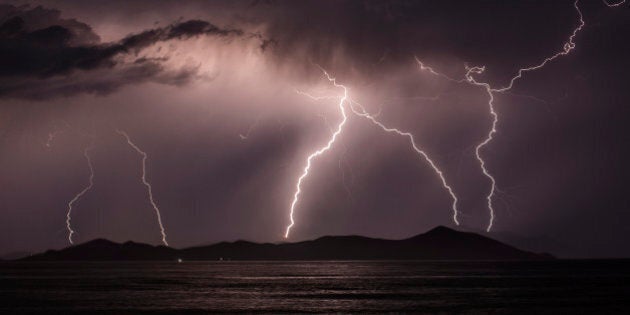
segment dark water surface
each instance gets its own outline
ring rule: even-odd
[[[545,313],[561,314],[586,313],[591,314],[614,313],[630,314],[630,260],[515,262],[412,262],[390,261],[256,262],[58,262],[33,263],[0,262],[0,314],[23,314],[27,313],[64,314],[213,313],[246,312],[286,313],[307,312],[342,313],[514,313],[534,314]]]

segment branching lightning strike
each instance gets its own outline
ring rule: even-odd
[[[294,218],[294,214],[295,208],[299,200],[299,197],[301,193],[301,186],[304,179],[308,176],[312,163],[313,159],[321,155],[330,150],[337,138],[341,133],[347,121],[346,109],[344,105],[346,103],[348,96],[348,91],[346,87],[337,83],[335,78],[332,78],[326,71],[322,69],[328,80],[336,87],[343,89],[343,95],[339,101],[339,107],[342,118],[341,122],[338,124],[336,129],[329,140],[326,145],[314,152],[308,156],[306,165],[302,173],[297,182],[293,200],[290,206],[290,224],[286,227],[285,238],[288,238],[291,230],[295,223]]]
[[[447,182],[443,173],[437,166],[434,161],[430,158],[426,152],[418,147],[414,138],[413,134],[399,130],[399,129],[387,127],[383,123],[379,121],[372,115],[367,112],[363,106],[358,103],[351,100],[351,110],[357,115],[367,119],[387,133],[394,133],[408,138],[411,146],[416,153],[424,160],[428,163],[440,179],[443,186],[448,192],[452,199],[453,220],[456,225],[459,225],[457,203],[458,203],[458,199],[451,186]],[[361,111],[357,111],[352,104],[357,105]]]
[[[485,161],[481,155],[481,149],[490,143],[494,138],[494,136],[497,132],[497,126],[499,119],[498,115],[494,107],[494,95],[490,86],[488,83],[477,83],[472,76],[472,73],[479,73],[483,72],[484,68],[474,67],[467,70],[466,78],[469,82],[476,85],[484,87],[489,97],[488,104],[489,108],[489,112],[492,118],[491,128],[484,140],[475,147],[475,154],[484,175],[490,180],[491,184],[490,191],[486,197],[487,201],[487,205],[490,213],[489,223],[486,229],[489,233],[494,223],[495,213],[492,201],[492,199],[496,190],[496,181],[493,175],[488,171]]]
[[[76,202],[86,193],[93,187],[94,171],[91,159],[89,153],[90,150],[93,149],[93,143],[84,149],[83,153],[88,165],[90,172],[89,180],[89,184],[77,194],[72,198],[68,204],[68,208],[66,218],[66,224],[68,232],[68,239],[70,244],[74,244],[72,237],[75,232],[71,226],[71,216],[74,203]]]
[[[494,95],[489,84],[485,83],[479,83],[474,80],[471,75],[473,73],[481,73],[484,71],[484,67],[479,67],[467,68],[467,72],[464,78],[458,80],[442,73],[438,72],[431,67],[427,66],[416,57],[414,57],[419,66],[420,70],[428,72],[433,75],[440,77],[455,83],[461,83],[468,82],[472,84],[484,87],[489,95],[489,99],[488,103],[491,117],[492,117],[492,126],[486,138],[479,144],[475,147],[476,157],[480,164],[483,174],[490,180],[491,184],[490,192],[487,196],[487,203],[490,213],[490,222],[487,228],[488,233],[492,226],[494,219],[494,210],[492,202],[492,198],[496,189],[496,180],[487,169],[485,161],[480,154],[480,150],[490,142],[493,140],[494,135],[497,131],[496,127],[498,122],[498,115],[494,109]]]
[[[408,138],[412,148],[421,158],[427,162],[439,177],[443,186],[448,192],[453,200],[452,205],[453,215],[452,217],[455,224],[459,225],[457,204],[458,199],[452,188],[447,182],[443,173],[425,151],[422,150],[418,147],[412,134],[395,128],[389,128],[375,118],[378,116],[369,114],[361,104],[351,99],[348,95],[348,89],[343,85],[338,84],[323,68],[322,70],[327,78],[337,87],[342,87],[344,92],[343,97],[323,96],[314,96],[296,89],[297,93],[305,96],[317,101],[325,99],[340,99],[339,106],[343,117],[342,121],[328,143],[327,146],[310,155],[307,161],[307,165],[298,181],[295,195],[291,206],[290,219],[291,223],[287,228],[284,238],[288,238],[291,227],[295,224],[293,216],[296,205],[299,199],[301,182],[308,174],[310,167],[312,158],[322,154],[330,149],[336,138],[341,131],[347,119],[345,108],[343,105],[346,101],[350,106],[351,111],[358,116],[367,119],[387,133],[394,133]],[[431,68],[425,67],[433,73],[436,73]],[[358,106],[360,111],[356,110],[354,105]]]
[[[485,71],[485,66],[467,67],[467,71],[463,79],[457,80],[439,72],[424,64],[416,57],[416,60],[421,70],[426,71],[434,75],[439,76],[453,82],[458,83],[466,82],[483,88],[489,97],[488,104],[490,114],[492,119],[491,128],[486,137],[475,148],[475,154],[484,175],[490,180],[491,184],[490,192],[486,197],[490,215],[489,223],[486,229],[487,233],[492,229],[495,217],[494,209],[492,200],[496,190],[496,181],[487,168],[486,163],[481,154],[481,150],[491,142],[497,132],[497,125],[499,121],[499,117],[494,106],[494,93],[507,93],[512,89],[516,81],[522,78],[523,74],[527,72],[537,70],[542,68],[548,63],[562,56],[568,55],[576,46],[574,41],[576,36],[586,25],[581,11],[578,4],[580,0],[576,0],[573,5],[578,15],[579,21],[578,26],[574,28],[568,39],[563,45],[562,50],[550,56],[543,59],[543,61],[537,64],[519,69],[516,75],[511,78],[508,85],[498,88],[494,88],[490,83],[477,81],[473,76],[481,74]],[[622,5],[626,0],[611,4],[605,0],[602,2],[609,7],[616,7]]]
[[[582,12],[579,6],[579,0],[575,0],[573,4],[578,16],[578,24],[564,43],[561,50],[543,59],[539,63],[518,69],[517,73],[510,79],[507,85],[500,87],[494,87],[491,83],[479,81],[475,78],[485,72],[485,66],[466,67],[466,71],[462,79],[456,79],[444,74],[425,64],[416,57],[415,59],[421,70],[455,83],[466,83],[483,88],[488,97],[488,106],[491,119],[491,127],[486,136],[475,148],[475,155],[483,173],[489,180],[491,184],[490,190],[486,198],[490,217],[486,231],[491,231],[495,218],[495,212],[493,204],[493,198],[496,191],[496,180],[490,172],[482,155],[482,150],[488,146],[493,140],[498,131],[499,116],[495,109],[495,93],[509,93],[515,85],[526,73],[544,68],[548,64],[558,58],[570,54],[576,47],[575,39],[580,31],[586,26]],[[348,119],[347,107],[356,115],[367,119],[387,133],[392,133],[408,138],[410,144],[413,149],[423,160],[427,162],[439,177],[443,186],[448,192],[452,199],[453,221],[459,226],[457,203],[458,199],[452,188],[447,182],[443,173],[425,151],[418,147],[412,134],[395,128],[391,128],[385,125],[376,118],[377,114],[372,115],[360,104],[354,101],[349,97],[347,87],[337,83],[336,79],[330,76],[328,72],[322,69],[326,77],[335,87],[343,90],[343,95],[339,97],[314,97],[302,92],[297,92],[317,100],[324,99],[338,99],[341,118],[335,129],[331,130],[332,135],[324,146],[307,156],[306,164],[301,174],[298,178],[290,208],[290,223],[286,228],[284,238],[288,238],[292,228],[295,224],[294,214],[302,192],[302,184],[308,176],[314,159],[329,151],[343,131]],[[67,203],[66,225],[70,244],[74,244],[73,239],[74,231],[71,224],[71,217],[74,206],[94,186],[94,169],[90,155],[90,151],[95,147],[93,142],[82,151],[90,172],[88,184]],[[138,154],[142,155],[142,182],[146,187],[149,200],[156,214],[162,238],[163,245],[168,245],[167,238],[160,211],[154,199],[151,185],[146,177],[146,162],[148,155],[137,146],[124,131],[116,130]],[[50,148],[56,136],[63,131],[57,130],[49,134],[45,146]],[[627,0],[612,3],[607,0],[602,0],[605,6],[612,8],[623,5]],[[251,131],[258,123],[258,118],[245,135],[239,135],[242,140],[247,139]]]
[[[142,156],[142,175],[141,179],[144,185],[146,186],[149,200],[156,214],[162,238],[162,241],[164,245],[168,246],[167,238],[164,227],[162,221],[160,211],[154,199],[152,191],[152,187],[146,178],[146,160],[148,159],[148,155],[143,151],[134,143],[133,143],[128,134],[124,131],[117,129],[116,132],[123,136],[126,140],[129,146],[131,146],[136,152]]]

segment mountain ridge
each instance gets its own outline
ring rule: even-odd
[[[160,245],[152,245],[130,241],[119,243],[100,238],[59,250],[51,250],[24,258],[21,260],[34,261],[76,260],[83,261],[93,260],[97,261],[152,260],[248,260],[539,260],[554,259],[550,254],[539,254],[522,250],[479,234],[454,230],[443,226],[439,226],[424,233],[400,240],[381,239],[355,235],[333,236],[323,236],[315,239],[291,243],[259,243],[242,240],[178,249]]]

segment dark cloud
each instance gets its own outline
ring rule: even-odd
[[[547,1],[541,0],[510,2],[497,0],[475,1],[370,1],[343,0],[339,1],[280,1],[257,3],[258,10],[251,15],[251,22],[264,25],[269,43],[266,48],[276,56],[279,63],[285,63],[291,59],[311,67],[310,61],[339,73],[359,73],[359,77],[379,75],[393,66],[410,65],[415,54],[446,71],[464,71],[464,63],[488,66],[489,72],[497,76],[496,80],[504,80],[516,70],[518,65],[531,63],[542,59],[551,51],[558,50],[577,24],[577,14],[573,7],[573,1]]]
[[[0,61],[0,96],[37,99],[59,95],[69,95],[83,92],[108,93],[123,85],[148,81],[170,84],[182,84],[195,75],[194,68],[181,69],[168,72],[162,64],[164,60],[139,58],[131,62],[122,61],[118,56],[125,54],[134,54],[156,43],[175,39],[182,40],[200,36],[214,36],[228,38],[242,36],[244,31],[236,29],[224,29],[203,20],[192,20],[175,23],[165,27],[156,28],[130,35],[114,43],[98,43],[98,37],[87,24],[72,20],[60,19],[60,11],[34,7],[0,6],[0,52],[3,57]]]

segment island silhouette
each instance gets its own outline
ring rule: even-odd
[[[210,245],[177,249],[165,246],[156,246],[133,242],[118,243],[103,239],[97,239],[60,250],[52,250],[20,259],[30,261],[121,261],[132,260],[179,261],[204,260],[542,260],[555,259],[551,254],[541,254],[525,251],[476,233],[457,231],[443,226],[439,226],[427,232],[405,239],[395,240],[372,238],[361,236],[326,236],[311,240],[292,243],[257,243],[248,241],[222,242]]]

